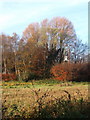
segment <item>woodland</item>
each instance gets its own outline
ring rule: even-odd
[[[2,43],[0,46],[1,46],[2,54],[2,79],[5,81],[15,80],[16,81],[28,81],[34,79],[34,80],[54,77],[56,79],[63,81],[73,80],[78,79],[78,81],[82,80],[87,81],[87,77],[89,74],[88,68],[89,64],[88,60],[89,56],[88,49],[88,45],[83,43],[79,38],[78,38],[73,25],[71,21],[70,22],[67,18],[61,17],[56,17],[50,20],[46,19],[45,19],[40,23],[33,23],[29,24],[22,34],[21,38],[17,33],[13,33],[12,36],[4,34],[0,35],[0,39]]]

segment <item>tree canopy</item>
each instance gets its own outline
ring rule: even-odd
[[[38,78],[49,77],[50,75],[50,70],[52,66],[56,63],[62,63],[66,54],[68,53],[68,58],[73,61],[82,56],[79,56],[85,52],[85,45],[80,43],[77,38],[77,36],[73,26],[72,22],[67,19],[63,17],[56,17],[50,20],[46,19],[45,19],[40,23],[33,23],[29,25],[28,26],[24,31],[21,39],[16,33],[15,34],[14,32],[12,36],[10,36],[3,34],[0,36],[2,40],[2,71],[6,73],[15,73],[19,79],[23,79],[26,80],[32,78],[36,79],[35,78],[35,76]]]

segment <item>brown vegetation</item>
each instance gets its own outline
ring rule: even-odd
[[[89,111],[88,110],[89,106],[88,101],[88,89],[87,85],[75,86],[61,87],[58,85],[56,85],[52,87],[54,88],[52,89],[49,85],[49,89],[45,88],[24,88],[14,89],[12,88],[8,89],[4,89],[3,92],[2,100],[3,102],[3,119],[10,118],[14,119],[16,118],[21,119],[32,118],[69,118],[78,117],[82,118],[84,117],[88,118]]]
[[[89,81],[90,77],[89,66],[90,68],[90,63],[63,63],[61,64],[57,64],[52,67],[51,72],[53,75],[55,79],[62,81],[78,81],[76,82],[83,81]]]

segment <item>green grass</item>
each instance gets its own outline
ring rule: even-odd
[[[31,81],[27,82],[21,81],[16,81],[2,82],[2,84],[1,83],[0,88],[2,86],[2,88],[32,88],[33,87],[32,84],[33,81],[33,83],[36,88],[43,87],[50,87],[48,86],[52,87],[51,86],[53,87],[55,85],[60,85],[61,87],[74,86],[80,85],[78,86],[83,85],[88,85],[88,82],[69,82],[71,81],[67,82],[62,82],[57,80],[51,79],[46,79],[42,80],[33,80],[31,83]]]

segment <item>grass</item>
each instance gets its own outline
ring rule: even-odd
[[[3,111],[3,120],[7,118],[11,119],[15,119],[18,118],[18,120],[26,119],[26,118],[30,119],[37,118],[58,118],[56,119],[65,118],[84,118],[84,119],[88,118],[89,114],[89,110],[90,106],[88,98],[88,83],[86,82],[77,83],[69,82],[61,82],[53,80],[40,80],[36,81],[33,81],[34,85],[33,86],[32,82],[4,82],[2,83],[3,87],[2,95]]]
[[[33,80],[34,84],[34,86],[38,88],[39,87],[43,87],[48,86],[46,87],[50,86],[59,85],[63,87],[70,86],[78,85],[76,86],[81,85],[88,85],[88,82],[78,82],[80,83],[74,82],[63,82],[56,80],[50,79],[46,79],[44,80]],[[18,81],[11,81],[7,82],[2,82],[2,84],[0,84],[1,87],[2,85],[2,88],[28,88],[32,87],[32,81],[28,82]]]

